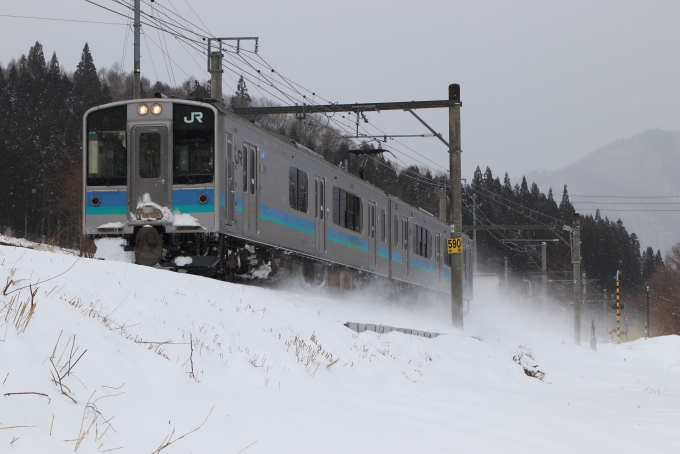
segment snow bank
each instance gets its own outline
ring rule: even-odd
[[[174,260],[175,265],[179,266],[183,266],[191,264],[194,260],[190,257],[186,257],[180,256],[182,257],[176,257]]]
[[[131,263],[134,263],[134,252],[130,251],[124,251],[123,247],[126,243],[125,238],[110,238],[107,237],[103,238],[95,239],[96,251],[94,257],[95,259],[99,259]]]
[[[0,282],[12,281],[0,298],[0,309],[13,302],[9,319],[0,312],[0,408],[0,447],[19,453],[95,452],[120,448],[120,452],[151,452],[200,426],[163,452],[298,452],[638,452],[675,453],[680,442],[680,337],[671,336],[621,345],[601,344],[598,352],[567,343],[568,326],[544,318],[541,325],[529,317],[525,323],[486,300],[473,305],[464,333],[450,328],[447,300],[401,305],[370,292],[304,294],[237,285],[125,263],[94,260],[0,246]],[[433,340],[397,333],[353,332],[342,325],[346,320],[388,324],[444,333]],[[520,348],[531,351],[536,367],[545,373],[544,382],[528,376],[512,357]],[[31,317],[25,325],[26,314],[14,321],[22,303]]]

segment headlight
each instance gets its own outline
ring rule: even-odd
[[[145,104],[140,104],[137,109],[138,114],[142,116],[146,115],[148,112],[148,106]]]
[[[158,115],[162,112],[162,108],[160,104],[155,104],[151,107],[151,111],[153,115]]]

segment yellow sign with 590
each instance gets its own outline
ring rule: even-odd
[[[460,238],[451,238],[447,239],[447,246],[448,254],[461,254],[462,252],[462,239]]]

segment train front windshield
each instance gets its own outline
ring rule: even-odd
[[[173,184],[203,184],[213,182],[214,160],[214,112],[210,109],[189,105],[175,104],[173,111]]]
[[[111,186],[127,184],[127,162],[126,105],[91,112],[87,119],[87,186]]]

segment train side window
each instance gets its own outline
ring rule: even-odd
[[[227,140],[227,152],[226,156],[227,166],[227,175],[229,179],[233,179],[233,138],[232,134],[228,133],[226,134]],[[231,190],[232,188],[228,188]]]
[[[393,242],[395,247],[399,247],[399,225],[398,216],[394,214],[393,227]]]
[[[445,256],[445,264],[450,267],[451,265],[451,256],[452,255],[448,254],[447,244],[446,246],[446,240],[442,242],[443,244],[443,253]]]
[[[289,169],[289,203],[290,207],[298,211],[307,212],[308,204],[308,177],[307,173],[292,166]]]
[[[339,225],[345,228],[361,233],[362,231],[362,200],[357,196],[337,187],[333,187],[333,220],[334,224]]]
[[[251,147],[250,152],[250,194],[255,194],[255,189],[256,183],[255,185],[256,173],[256,168],[255,149]]]
[[[315,202],[314,206],[317,207],[318,207],[318,198],[319,184],[318,180],[319,179],[315,180]],[[319,217],[318,216],[318,212],[316,208],[315,207],[314,213],[315,211],[315,218]]]
[[[432,248],[432,235],[429,230],[423,227],[416,224],[415,228],[413,250],[415,254],[428,258],[431,258],[432,254],[431,250]]]
[[[243,149],[243,192],[246,193],[248,192],[248,148],[244,144]]]
[[[370,238],[375,238],[375,232],[376,228],[375,224],[376,220],[375,215],[375,209],[374,205],[370,204],[369,205],[369,232]]]
[[[325,197],[324,186],[325,186],[323,181],[319,181],[319,215],[320,219],[324,220],[325,204]]]
[[[386,213],[385,209],[381,209],[381,216],[380,220],[381,228],[381,238],[384,243],[386,240]]]

